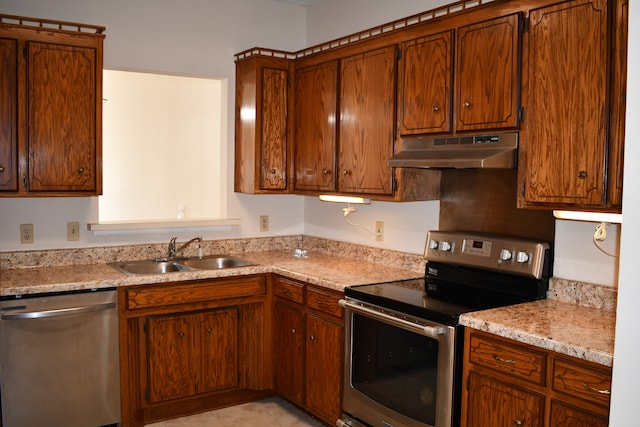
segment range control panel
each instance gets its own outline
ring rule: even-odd
[[[549,243],[503,236],[444,231],[428,231],[425,255],[427,260],[451,264],[492,270],[510,274],[528,276],[540,279],[543,273],[546,259],[546,253],[549,249]]]

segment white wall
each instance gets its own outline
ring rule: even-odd
[[[638,338],[638,302],[640,302],[640,271],[637,260],[637,243],[640,239],[640,194],[637,183],[640,182],[640,169],[635,165],[640,157],[640,123],[636,118],[640,116],[640,27],[629,24],[627,109],[624,180],[626,184],[623,197],[623,222],[620,245],[621,246],[616,333],[610,425],[615,427],[638,425],[638,384],[640,384],[640,365],[637,358],[640,353],[640,342]],[[629,1],[629,23],[640,23],[640,8],[638,2]]]
[[[227,127],[224,137],[225,171],[221,174],[226,180],[228,217],[243,218],[243,225],[227,230],[160,230],[152,233],[115,235],[94,235],[86,230],[85,223],[97,222],[97,198],[0,199],[0,251],[98,246],[109,244],[168,241],[173,235],[185,238],[201,235],[207,239],[232,237],[300,234],[303,230],[303,198],[288,196],[246,196],[233,193],[233,163],[235,71],[234,54],[255,46],[295,51],[306,46],[306,9],[268,0],[108,0],[0,0],[0,13],[101,25],[106,27],[104,67],[167,72],[224,78],[228,111],[224,119]],[[19,243],[19,227],[21,223],[34,223],[35,243],[24,245]],[[81,236],[78,242],[66,242],[66,224],[69,220],[81,222]],[[270,232],[259,233],[258,217],[263,214],[270,215]]]

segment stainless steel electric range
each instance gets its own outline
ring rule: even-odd
[[[472,233],[432,231],[428,233],[425,254],[427,262],[424,278],[418,279],[348,287],[341,303],[345,310],[345,365],[343,407],[343,417],[337,421],[336,426],[409,427],[450,427],[459,425],[463,339],[462,326],[457,322],[462,313],[545,299],[552,266],[552,251],[548,243],[501,236]]]

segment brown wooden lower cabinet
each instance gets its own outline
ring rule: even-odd
[[[496,426],[533,427],[554,427],[558,426],[587,427],[608,426],[609,394],[611,382],[611,369],[607,367],[471,329],[466,329],[462,397],[462,427],[492,427]]]
[[[122,427],[141,426],[149,423],[247,402],[274,395],[271,338],[271,303],[265,274],[243,277],[121,287],[119,291],[121,374]]]
[[[328,425],[333,425],[341,415],[342,381],[343,375],[344,324],[341,307],[337,303],[344,294],[275,275],[274,280],[274,342],[275,364],[275,387],[277,393],[306,410]]]

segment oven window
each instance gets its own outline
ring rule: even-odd
[[[406,416],[429,425],[435,425],[437,378],[438,341],[358,314],[353,314],[351,383],[353,388],[379,403]]]

